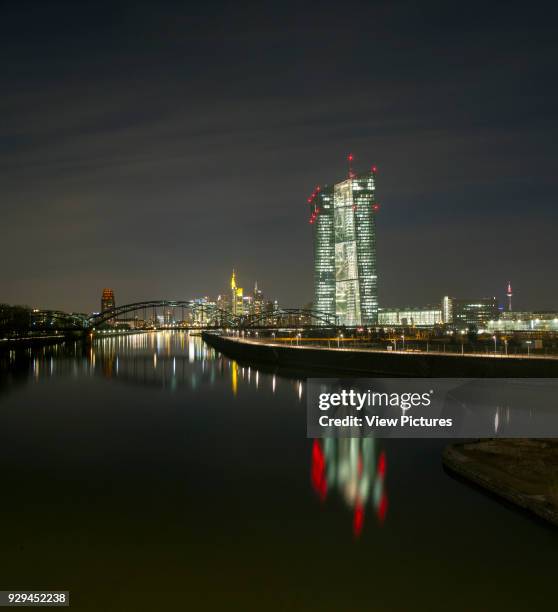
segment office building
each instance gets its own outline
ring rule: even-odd
[[[489,320],[485,326],[486,331],[491,332],[558,332],[558,312],[552,311],[524,312],[515,312],[507,310],[503,312],[498,319]]]
[[[115,308],[115,299],[113,290],[109,288],[105,288],[102,293],[101,304],[101,313],[111,310]]]
[[[442,314],[442,320],[444,324],[448,324],[453,323],[453,298],[448,296],[444,296],[442,300],[442,308],[441,306]]]
[[[240,316],[244,314],[243,288],[237,287],[236,280],[235,272],[233,269],[231,280],[231,313],[235,316]]]
[[[378,325],[386,327],[394,327],[398,326],[411,327],[431,327],[441,324],[443,320],[442,308],[432,306],[431,307],[415,308],[389,309],[379,309],[378,314]]]
[[[323,188],[317,187],[308,200],[311,208],[310,222],[314,229],[314,308],[323,313],[337,316],[339,324],[351,326],[377,324],[378,315],[375,214],[379,208],[375,196],[375,167],[370,173],[354,174],[350,168],[347,180]]]
[[[497,319],[500,313],[497,299],[494,297],[489,298],[481,298],[474,300],[453,299],[453,324],[459,327],[464,327],[475,326],[480,327],[486,324],[488,321]]]

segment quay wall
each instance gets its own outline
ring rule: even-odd
[[[260,363],[289,368],[331,371],[332,376],[343,373],[363,376],[404,377],[473,377],[477,378],[490,377],[514,377],[537,378],[558,377],[558,358],[532,357],[464,355],[433,353],[377,351],[362,349],[343,349],[302,346],[288,346],[227,337],[204,331],[202,336],[206,343],[227,356],[248,363]]]

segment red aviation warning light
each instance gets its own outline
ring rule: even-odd
[[[348,178],[353,178],[354,176],[354,174],[352,168],[352,163],[354,159],[354,157],[352,153],[349,153],[348,158],[347,156],[348,166]]]
[[[316,218],[320,212],[319,204],[320,198],[316,199],[320,194],[321,187],[318,185],[307,199],[307,203],[310,204],[311,210],[311,216],[308,223],[312,224],[315,222]]]

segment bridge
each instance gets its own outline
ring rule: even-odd
[[[136,302],[122,305],[91,315],[78,314],[52,310],[35,310],[32,314],[32,324],[35,329],[61,329],[69,331],[85,330],[90,331],[109,326],[131,324],[136,328],[152,329],[157,328],[214,329],[283,329],[318,328],[323,329],[339,327],[338,317],[318,310],[299,308],[277,308],[249,314],[236,315],[215,305],[195,300],[163,300]]]

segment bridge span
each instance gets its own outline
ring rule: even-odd
[[[163,299],[137,302],[117,306],[99,313],[89,315],[50,310],[33,310],[34,329],[62,329],[68,331],[81,330],[91,332],[104,328],[128,324],[140,329],[163,329],[167,328],[198,329],[235,329],[239,330],[280,328],[285,329],[315,328],[326,329],[338,329],[338,317],[317,310],[302,308],[276,308],[248,314],[236,315],[215,305],[197,300],[170,300]]]

